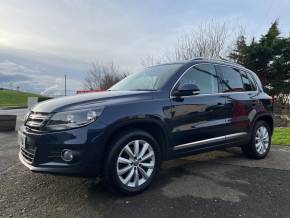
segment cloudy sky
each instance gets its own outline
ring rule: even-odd
[[[258,37],[265,32],[271,23],[278,18],[281,31],[286,36],[290,31],[290,1],[284,0],[277,1],[273,0],[242,0],[238,1],[226,0],[185,0],[181,1],[165,0],[124,0],[120,1],[90,0],[0,0],[0,86],[12,87],[19,86],[23,89],[29,91],[41,92],[48,88],[62,93],[63,87],[63,75],[67,73],[69,90],[73,91],[82,88],[82,83],[92,61],[97,60],[104,62],[114,61],[124,70],[134,71],[141,68],[141,59],[149,55],[155,56],[162,53],[175,43],[177,37],[183,32],[193,28],[202,23],[213,20],[217,22],[226,23],[233,28],[243,27],[247,37]]]

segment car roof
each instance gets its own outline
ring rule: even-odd
[[[189,62],[201,63],[200,62],[206,63],[205,62],[207,63],[220,64],[228,65],[240,68],[246,69],[245,67],[239,64],[232,61],[220,58],[221,59],[208,58],[200,57],[196,57],[198,58],[194,58],[188,61]]]
[[[221,59],[208,58],[202,57],[197,57],[189,60],[179,61],[178,61],[167,63],[162,64],[158,64],[158,65],[175,64],[189,64],[206,63],[210,63],[215,64],[226,65],[234,67],[241,68],[248,71],[245,67],[237,63],[230,61],[231,60]]]

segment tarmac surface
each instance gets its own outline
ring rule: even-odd
[[[163,163],[159,177],[148,190],[136,196],[128,197],[113,195],[104,188],[101,181],[97,179],[66,177],[32,173],[18,161],[18,149],[16,132],[10,133],[0,133],[0,217],[123,217],[219,217],[290,217],[290,147],[274,146],[266,159],[262,160],[251,160],[244,157],[238,148],[230,149],[226,151],[217,151],[166,162]]]

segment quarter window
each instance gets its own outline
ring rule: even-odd
[[[222,74],[223,78],[222,82],[223,92],[235,92],[244,91],[244,87],[239,70],[230,67],[224,66],[217,66],[217,67]]]
[[[186,84],[194,84],[198,86],[200,90],[200,94],[210,94],[217,93],[218,91],[218,84],[217,75],[213,65],[209,64],[200,64],[192,67],[186,72],[180,80],[178,85],[180,86]]]
[[[256,86],[255,86],[253,81],[250,78],[248,74],[247,76],[247,73],[243,71],[239,71],[241,72],[242,82],[243,80],[244,90],[247,91],[254,91],[256,90]]]

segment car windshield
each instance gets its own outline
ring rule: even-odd
[[[150,67],[145,69],[141,72],[132,74],[119,82],[110,88],[109,91],[155,91],[160,89],[169,79],[182,65],[183,64],[163,64],[165,65],[161,65]]]

